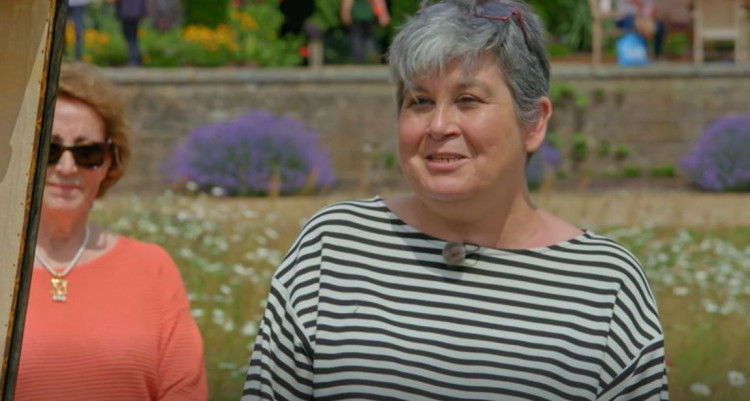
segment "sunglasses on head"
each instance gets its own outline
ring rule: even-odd
[[[513,8],[507,4],[496,2],[489,2],[479,5],[474,4],[473,15],[479,18],[494,20],[506,21],[515,15],[518,24],[522,32],[527,48],[530,48],[524,22],[523,17],[520,10]]]
[[[521,11],[501,2],[489,1],[483,2],[477,1],[472,4],[471,14],[476,17],[492,20],[506,21],[512,17],[515,16],[524,38],[527,48],[531,50],[529,43],[524,21]],[[418,14],[430,4],[429,0],[423,0]]]
[[[73,156],[76,165],[83,168],[94,169],[99,167],[105,162],[111,148],[111,141],[107,140],[106,142],[90,143],[85,144],[68,146],[58,143],[51,143],[49,148],[48,161],[48,165],[53,165],[57,164],[65,151],[70,151]]]

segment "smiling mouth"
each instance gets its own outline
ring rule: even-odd
[[[78,188],[78,185],[73,184],[69,184],[51,183],[46,184],[52,187],[55,187],[63,189],[73,189]]]
[[[428,156],[428,160],[435,162],[442,163],[448,163],[455,162],[462,159],[464,157],[452,155],[435,155],[433,156]]]

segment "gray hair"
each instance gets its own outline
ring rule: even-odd
[[[407,88],[413,86],[414,80],[434,72],[442,73],[445,66],[455,60],[461,60],[464,68],[470,69],[479,57],[488,54],[495,57],[498,67],[514,99],[516,114],[520,122],[533,125],[540,117],[539,99],[549,94],[549,64],[544,43],[545,33],[539,18],[525,3],[514,0],[444,0],[435,4],[429,4],[423,0],[420,12],[405,23],[391,44],[388,55],[391,75],[397,86],[397,97],[399,108],[403,101]],[[520,11],[526,33],[525,38],[519,21],[515,15],[504,21],[477,17],[471,13],[475,6],[494,2],[502,3]]]

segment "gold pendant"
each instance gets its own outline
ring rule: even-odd
[[[61,302],[65,302],[67,298],[68,288],[68,283],[66,279],[54,277],[51,278],[52,288],[51,292],[53,301]]]

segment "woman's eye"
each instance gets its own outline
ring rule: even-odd
[[[474,103],[478,101],[476,98],[468,96],[465,96],[458,99],[459,104],[460,103],[469,104]]]
[[[428,98],[418,97],[414,98],[412,98],[407,101],[407,105],[408,107],[429,105],[431,102]]]

